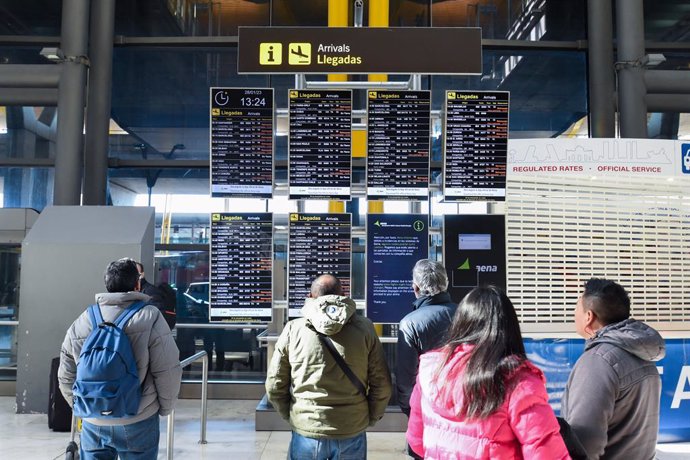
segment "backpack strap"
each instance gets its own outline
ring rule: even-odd
[[[367,395],[366,390],[363,384],[346,363],[344,359],[336,349],[331,339],[327,336],[317,331],[315,331],[321,343],[330,353],[344,373],[361,395],[362,394],[366,399]]]
[[[102,323],[103,319],[101,314],[100,309],[98,304],[94,304],[89,306],[87,310],[91,319],[92,324],[94,329],[98,328],[98,325]]]
[[[124,329],[124,327],[134,314],[135,314],[140,310],[146,305],[146,301],[139,301],[133,303],[122,313],[120,315],[115,322],[116,326],[121,329]]]

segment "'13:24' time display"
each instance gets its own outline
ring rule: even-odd
[[[260,107],[258,106],[265,107],[266,105],[266,98],[256,97],[242,97],[240,100],[241,105],[245,107]]]

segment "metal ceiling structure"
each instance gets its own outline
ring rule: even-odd
[[[248,0],[120,0],[116,2],[111,117],[123,131],[110,137],[110,180],[120,180],[139,194],[146,190],[146,180],[160,170],[157,190],[163,192],[171,182],[178,194],[181,183],[172,179],[186,177],[190,192],[202,187],[208,156],[208,87],[213,86],[274,86],[277,91],[277,108],[287,105],[278,93],[294,84],[286,77],[238,76],[235,71],[236,31],[239,25],[326,25],[328,1]],[[480,77],[433,77],[424,79],[427,88],[439,93],[448,88],[505,90],[511,92],[511,137],[558,137],[587,115],[587,79],[586,2],[491,0],[468,1],[464,0],[422,1],[399,0],[390,2],[391,26],[482,26],[484,43],[484,74]],[[46,62],[37,52],[44,46],[60,44],[61,3],[53,0],[32,0],[21,2],[2,0],[0,4],[0,43],[0,58],[5,63],[37,64]],[[682,0],[644,1],[645,39],[664,49],[666,60],[658,69],[689,69],[690,6]],[[4,156],[21,166],[22,157],[29,162],[37,160],[35,152],[26,151],[26,142],[15,142],[18,130],[24,130],[24,118],[17,115],[18,107],[8,107],[8,133],[0,135],[0,167]],[[675,123],[657,123],[671,131],[679,125]],[[40,134],[33,144],[44,140]]]

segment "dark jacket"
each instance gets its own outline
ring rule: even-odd
[[[357,314],[354,301],[344,296],[327,295],[313,299],[307,299],[302,310],[303,317],[287,323],[277,342],[267,373],[265,385],[268,399],[280,415],[289,422],[295,432],[310,438],[350,438],[363,432],[382,418],[391,395],[390,375],[381,343],[370,320]],[[319,340],[316,331],[328,336],[351,370],[368,390],[366,397],[360,393]]]
[[[655,362],[665,357],[665,342],[656,330],[639,321],[629,319],[603,327],[585,343],[585,351],[575,365],[570,375],[562,402],[562,415],[571,426],[587,451],[590,459],[611,459],[650,460],[654,458],[659,424],[659,406],[661,383]]]
[[[155,306],[163,313],[165,309],[164,301],[162,295],[160,291],[157,287],[150,283],[143,277],[140,281],[140,292],[144,293],[150,297],[149,304]]]
[[[446,291],[432,296],[426,296],[416,299],[413,305],[413,311],[405,316],[401,321],[398,330],[396,383],[398,394],[398,401],[402,411],[409,416],[410,410],[409,400],[416,381],[420,355],[439,347],[453,318],[457,305]]]
[[[140,281],[140,291],[150,297],[149,304],[154,306],[159,309],[171,331],[175,327],[177,318],[176,317],[176,305],[167,305],[165,296],[159,287],[149,283],[144,277]]]

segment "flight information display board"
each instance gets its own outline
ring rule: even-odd
[[[255,323],[266,323],[272,321],[272,264],[273,258],[272,213],[212,213],[211,218],[210,259],[210,288],[209,297],[211,322]]]
[[[274,118],[273,114],[274,102],[273,89],[243,88],[210,88],[210,132],[211,196],[216,197],[242,197],[271,198],[273,187],[273,140]]]
[[[412,308],[415,297],[412,287],[412,269],[418,260],[428,258],[429,235],[428,230],[428,214],[369,214],[367,225],[367,294],[366,299],[367,317],[376,323],[398,323]]]
[[[457,91],[446,91],[443,180],[445,201],[470,200],[490,200],[501,201],[505,200],[508,137],[509,129],[509,92]]]
[[[375,200],[428,200],[430,136],[430,91],[387,91],[369,90],[368,95],[367,193],[368,199]]]
[[[325,90],[319,91],[289,90],[288,182],[289,182],[289,199],[326,199],[349,200],[351,192],[352,170],[351,137],[352,121],[352,90]]]
[[[288,254],[288,299],[289,317],[293,318],[301,316],[300,310],[304,304],[305,299],[309,296],[311,285],[316,277],[323,274],[332,274],[340,280],[344,295],[350,296],[351,258],[351,214],[317,214],[291,213],[289,217]]]
[[[506,289],[506,254],[505,231],[505,215],[444,215],[443,232],[444,263],[449,277],[449,292],[454,302],[460,302],[465,295],[473,288],[491,284]]]

